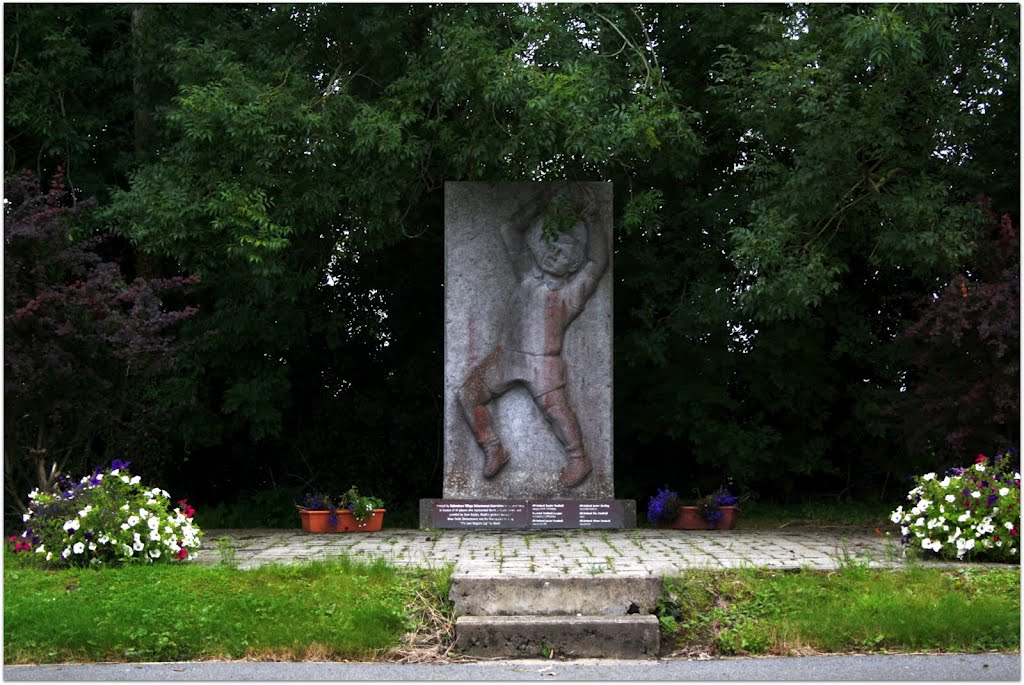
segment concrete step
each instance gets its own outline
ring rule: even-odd
[[[557,576],[535,577],[476,577],[454,574],[449,597],[454,603],[457,616],[520,616],[524,615],[545,616],[619,616],[654,613],[664,582],[658,577],[629,577],[615,576],[573,577]]]
[[[456,619],[456,650],[463,655],[486,657],[529,657],[613,658],[628,659],[657,658],[659,651],[659,624],[656,616],[645,614],[618,616],[463,616]]]

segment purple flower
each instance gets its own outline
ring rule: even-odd
[[[116,470],[125,469],[129,467],[131,463],[130,461],[123,462],[119,459],[114,459],[111,464],[111,469]]]
[[[999,496],[996,494],[991,494],[988,498],[987,503],[990,508],[997,500],[998,502]]]
[[[666,487],[658,490],[657,494],[649,500],[648,512],[647,513],[648,521],[655,523],[662,522],[666,523],[672,520],[678,515],[679,507],[679,498],[678,493],[671,490]]]

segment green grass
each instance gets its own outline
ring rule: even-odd
[[[659,611],[664,636],[672,649],[688,652],[704,651],[715,654],[796,654],[858,651],[934,651],[977,652],[993,650],[1012,651],[1020,647],[1020,570],[1016,568],[961,569],[957,570],[913,567],[903,570],[870,570],[861,566],[848,566],[837,572],[775,572],[764,570],[694,573],[667,583],[667,592]]]
[[[222,566],[169,565],[49,571],[6,563],[4,574],[4,631],[5,663],[57,663],[71,661],[156,661],[254,657],[279,660],[370,659],[398,646],[406,634],[418,626],[424,600],[433,614],[447,596],[450,571],[401,572],[383,563],[361,564],[344,560],[243,570]]]
[[[211,659],[313,660],[381,658],[413,642],[445,654],[451,642],[451,606],[447,604],[451,567],[438,571],[397,570],[381,562],[361,564],[347,560],[241,570],[228,566],[171,565],[51,571],[30,567],[8,555],[4,575],[4,663],[45,663],[104,661],[157,661]],[[721,655],[805,654],[826,652],[1013,651],[1020,647],[1020,569],[1007,567],[945,569],[916,566],[898,570],[875,570],[850,563],[837,572],[783,572],[757,569],[692,572],[668,583],[658,613],[663,629],[663,651],[667,654],[706,652]]]

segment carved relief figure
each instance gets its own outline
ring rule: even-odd
[[[565,450],[567,463],[560,473],[559,484],[567,489],[580,485],[592,471],[592,464],[585,451],[579,422],[566,389],[567,365],[561,354],[566,331],[571,323],[581,313],[607,267],[610,247],[610,231],[600,230],[592,198],[587,192],[586,203],[575,226],[551,240],[528,241],[528,234],[544,222],[541,211],[566,201],[557,195],[550,204],[544,194],[518,208],[500,228],[515,275],[517,284],[508,301],[496,347],[472,369],[457,393],[457,398],[476,440],[484,454],[483,476],[492,479],[511,458],[495,431],[488,403],[518,384],[525,387]]]

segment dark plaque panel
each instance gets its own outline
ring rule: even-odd
[[[494,500],[446,500],[436,502],[434,506],[434,527],[442,528],[493,529],[520,529],[528,527],[528,503],[524,501]]]
[[[430,527],[446,529],[547,529],[608,528],[612,529],[631,528],[635,526],[635,520],[629,520],[621,500],[434,500],[430,504]]]

